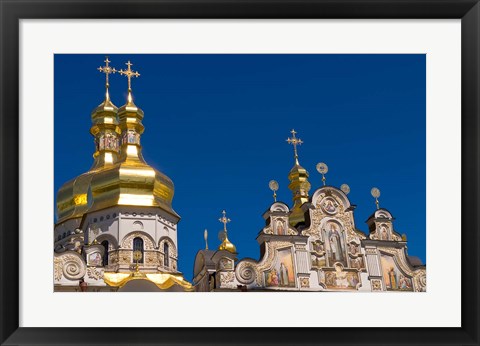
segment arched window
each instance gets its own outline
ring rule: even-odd
[[[103,266],[107,266],[109,262],[109,251],[108,253],[109,247],[109,242],[105,240],[101,244],[104,248],[103,264]]]
[[[133,241],[133,250],[134,252],[138,250],[139,251],[141,252],[141,257],[138,261],[139,263],[143,263],[144,253],[144,243],[142,238],[138,237],[135,237]],[[136,262],[135,259],[134,262]]]
[[[167,242],[165,242],[163,247],[164,253],[164,265],[165,267],[169,267],[169,246]]]

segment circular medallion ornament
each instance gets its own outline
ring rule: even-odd
[[[274,180],[271,180],[269,183],[269,188],[273,191],[277,191],[279,188],[278,182]]]
[[[333,198],[329,197],[328,197],[324,199],[321,204],[322,209],[328,214],[332,215],[337,213],[337,206],[338,206],[336,202]]]
[[[378,188],[374,187],[371,190],[371,195],[375,198],[381,197],[380,196],[380,190]]]
[[[138,250],[137,250],[133,252],[133,259],[136,261],[140,261],[142,258],[142,252]]]
[[[348,195],[350,191],[350,189],[349,185],[345,184],[342,184],[340,188],[346,195]]]
[[[328,171],[328,167],[325,163],[321,162],[316,165],[316,167],[317,171],[321,174],[326,174]]]

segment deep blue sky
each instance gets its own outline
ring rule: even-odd
[[[142,141],[144,157],[148,163],[168,175],[175,184],[174,209],[183,217],[178,226],[179,268],[190,281],[192,277],[194,255],[204,246],[203,229],[209,229],[209,248],[216,248],[219,243],[217,235],[223,226],[217,221],[223,208],[232,221],[229,225],[229,238],[237,247],[240,257],[259,257],[259,248],[255,238],[264,224],[262,216],[273,200],[267,183],[272,179],[279,181],[278,199],[291,205],[292,194],[288,188],[288,174],[294,163],[292,146],[285,142],[293,127],[304,142],[299,149],[300,162],[310,173],[311,193],[321,185],[321,177],[314,167],[320,160],[328,164],[327,184],[339,187],[343,182],[351,186],[350,201],[357,206],[355,217],[356,227],[367,233],[365,221],[376,208],[370,190],[373,185],[381,189],[380,205],[390,211],[396,219],[394,225],[398,233],[407,233],[409,254],[419,256],[424,262],[426,257],[426,75],[424,55],[132,55],[110,55],[111,65],[118,69],[125,68],[124,62],[130,59],[142,76],[132,82],[135,102],[145,113]],[[94,151],[93,139],[89,133],[91,112],[104,98],[104,75],[95,69],[103,63],[104,55],[55,55],[55,133],[55,194],[63,183],[89,169]],[[111,79],[111,98],[118,108],[125,103],[127,90],[126,78],[115,74]]]

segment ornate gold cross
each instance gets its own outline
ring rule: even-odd
[[[129,67],[125,70],[122,69],[118,71],[120,74],[126,76],[128,80],[128,91],[131,92],[131,78],[134,77],[138,77],[141,75],[137,72],[139,71],[135,71],[131,70],[131,66],[134,65],[129,61],[125,64]]]
[[[96,70],[98,70],[106,75],[106,86],[108,89],[109,85],[109,74],[112,74],[118,72],[115,68],[113,68],[108,64],[111,62],[108,58],[108,56],[107,55],[105,61],[104,59],[105,65],[106,66],[101,66]]]
[[[301,145],[303,142],[303,141],[295,136],[297,132],[293,129],[290,131],[292,134],[292,138],[287,138],[287,142],[290,144],[292,144],[294,148],[294,153],[296,161],[298,159],[297,146],[297,145]]]
[[[224,224],[224,229],[225,233],[227,231],[226,227],[227,223],[231,222],[231,220],[230,219],[226,217],[226,212],[224,209],[222,212],[223,216],[220,218],[219,219],[220,222]]]

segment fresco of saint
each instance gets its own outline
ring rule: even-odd
[[[96,252],[95,253],[91,253],[89,256],[89,265],[98,266],[102,265],[102,258],[100,253]]]
[[[327,232],[328,245],[329,249],[328,251],[327,249],[329,262],[330,266],[337,262],[342,263],[345,267],[347,264],[345,255],[346,253],[344,245],[344,241],[342,237],[344,235],[338,230],[339,226],[333,222],[329,224],[330,229]]]
[[[413,287],[411,279],[407,277],[398,269],[396,264],[392,256],[382,255],[381,258],[381,262],[383,271],[383,275],[387,291],[412,291]]]
[[[276,226],[277,234],[280,235],[285,235],[283,223],[283,221],[279,220],[276,222]]]
[[[388,240],[388,234],[385,226],[382,227],[381,236],[381,240]]]
[[[284,263],[282,262],[280,266],[280,285],[283,286],[289,286],[288,271],[288,270]]]
[[[275,263],[270,270],[265,272],[265,282],[267,287],[295,287],[295,276],[292,253],[290,248],[284,248],[286,249],[277,250],[276,259]]]
[[[336,212],[336,207],[331,199],[326,199],[326,200],[323,205],[324,210],[328,213],[332,214]]]

